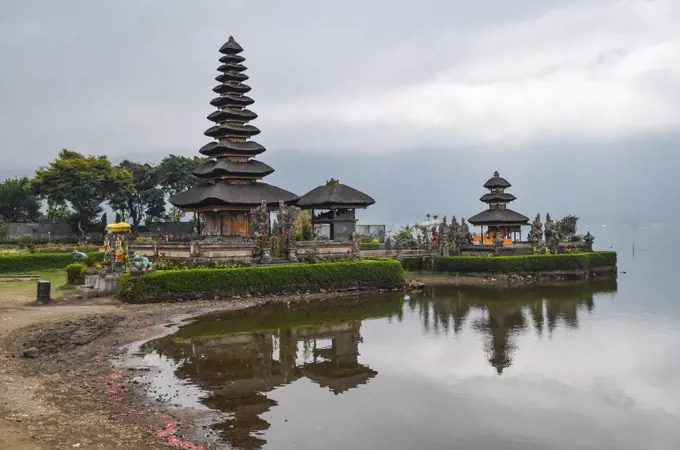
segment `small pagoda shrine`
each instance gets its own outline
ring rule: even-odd
[[[475,236],[474,241],[486,245],[494,245],[493,239],[499,232],[504,239],[503,245],[509,245],[519,237],[521,241],[521,226],[529,224],[529,218],[507,207],[508,203],[517,200],[515,196],[504,191],[512,185],[508,181],[500,176],[498,171],[495,171],[493,175],[483,186],[490,192],[483,195],[479,200],[489,205],[488,209],[468,219],[473,226],[481,226],[481,236]]]
[[[362,192],[349,186],[342,184],[337,179],[331,179],[324,185],[317,187],[300,197],[296,205],[302,209],[311,210],[311,219],[314,238],[329,239],[333,241],[350,241],[356,229],[356,218],[355,213],[356,209],[364,209],[375,203],[374,199]]]
[[[250,210],[265,202],[268,208],[276,209],[281,201],[285,204],[293,204],[299,199],[296,194],[260,181],[266,176],[274,172],[273,167],[253,158],[266,151],[264,147],[250,138],[260,133],[259,129],[247,123],[257,118],[257,114],[246,108],[255,101],[246,95],[252,88],[243,83],[249,78],[245,73],[244,57],[239,55],[244,49],[231,37],[219,50],[223,56],[218,60],[223,64],[216,69],[221,73],[215,79],[220,83],[212,90],[221,96],[209,102],[218,109],[206,118],[216,123],[203,134],[214,139],[198,151],[211,159],[196,169],[194,174],[201,180],[197,186],[169,198],[171,204],[185,211],[200,211],[203,219],[203,235],[236,240],[250,237]]]

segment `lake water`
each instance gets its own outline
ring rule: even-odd
[[[144,363],[162,368],[150,381],[153,390],[172,396],[175,403],[211,413],[205,431],[218,448],[317,449],[565,449],[680,449],[680,305],[674,284],[676,252],[664,247],[674,237],[661,227],[599,230],[598,247],[618,250],[620,277],[580,286],[513,291],[445,288],[410,296],[375,297],[371,302],[317,311],[281,310],[249,317],[212,317],[184,326],[176,334],[147,343],[143,346]]]

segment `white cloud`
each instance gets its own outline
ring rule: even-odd
[[[323,147],[355,148],[360,151],[431,146],[453,143],[507,148],[545,139],[577,138],[613,139],[641,133],[659,132],[680,129],[680,102],[676,93],[680,85],[680,4],[674,0],[626,1],[611,4],[592,4],[560,8],[533,20],[509,23],[502,27],[446,30],[434,41],[408,43],[385,59],[402,66],[404,71],[417,70],[417,53],[436,52],[443,55],[442,46],[458,49],[447,67],[416,84],[359,92],[351,92],[277,105],[265,115],[276,119],[276,123],[267,123],[265,128],[292,145],[299,141],[299,129],[294,124],[315,124],[325,129],[333,129],[332,138],[321,132],[317,138],[305,133],[307,137],[323,142]]]

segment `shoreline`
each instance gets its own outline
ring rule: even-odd
[[[395,289],[311,293],[307,294],[232,298],[228,300],[208,300],[172,303],[128,304],[112,298],[95,298],[88,300],[65,299],[46,306],[37,306],[33,303],[0,305],[0,346],[3,362],[0,369],[0,423],[0,447],[19,450],[82,447],[86,448],[119,449],[131,448],[164,449],[176,444],[192,450],[201,448],[190,442],[198,437],[205,438],[194,425],[207,413],[173,407],[166,398],[148,393],[139,379],[141,373],[148,374],[149,368],[126,366],[125,361],[134,358],[131,354],[136,346],[174,332],[176,328],[201,315],[233,312],[256,314],[262,308],[293,303],[298,307],[316,307],[334,303],[341,304],[359,301],[371,294],[417,290],[408,286]],[[527,287],[552,283],[511,284],[508,277],[453,276],[449,274],[407,272],[407,282],[420,281],[423,287],[444,286],[479,286],[493,288]],[[35,359],[23,358],[22,351],[29,347],[39,348],[39,356]],[[589,279],[555,282],[551,284],[583,284]],[[80,411],[75,418],[72,411]]]
[[[107,449],[167,449],[169,445],[180,445],[191,450],[200,449],[182,435],[190,430],[182,427],[182,423],[191,424],[198,415],[196,411],[173,408],[161,398],[150,397],[140,386],[138,369],[117,365],[130,347],[169,333],[167,325],[182,318],[184,322],[203,315],[241,311],[255,312],[261,308],[290,303],[317,307],[325,302],[344,302],[378,292],[377,290],[243,298],[239,299],[133,305],[109,298],[86,301],[63,301],[47,306],[25,304],[18,308],[0,308],[0,349],[3,362],[0,369],[0,448],[23,450],[81,447]],[[22,357],[23,350],[34,346],[40,350],[36,359]],[[75,418],[72,411],[80,412]]]

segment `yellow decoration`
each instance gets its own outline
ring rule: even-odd
[[[127,223],[123,222],[119,222],[119,223],[110,224],[105,227],[106,230],[115,233],[126,233],[131,231],[131,225]]]

